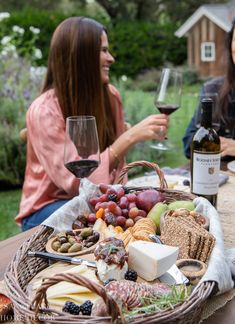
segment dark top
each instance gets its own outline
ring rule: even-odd
[[[190,147],[192,139],[195,133],[200,125],[201,109],[201,100],[200,100],[197,108],[186,130],[184,137],[183,136],[184,153],[187,158],[190,158]],[[215,113],[215,104],[213,105],[214,113],[213,111],[212,123],[219,136],[235,139],[235,108],[233,102],[230,103],[228,114],[230,116],[230,120],[233,121],[234,126],[232,130],[227,128],[225,124],[221,120],[216,120]],[[201,89],[200,98],[207,96],[214,98],[218,95],[220,87],[223,83],[224,77],[218,77],[206,82]],[[223,157],[223,160],[232,160],[235,158],[230,156],[225,156],[227,157]],[[235,93],[231,100],[235,99]]]

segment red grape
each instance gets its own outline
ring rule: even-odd
[[[100,201],[99,198],[100,197],[92,197],[92,199],[91,197],[89,201],[92,206],[94,206]]]
[[[144,218],[145,217],[138,216],[134,218],[134,221],[135,223],[139,220]]]
[[[106,194],[102,194],[99,198],[101,202],[107,202],[108,200],[108,195]]]
[[[147,212],[143,210],[139,209],[139,211],[138,216],[145,217],[147,216]]]
[[[89,223],[94,224],[95,223],[97,219],[95,214],[94,213],[90,213],[87,217],[88,224]]]
[[[108,201],[107,205],[107,209],[108,208],[110,212],[115,213],[115,212],[117,205],[114,201]]]
[[[125,191],[123,187],[122,187],[118,189],[117,190],[117,196],[119,199],[123,196],[125,195]]]
[[[101,202],[98,202],[95,206],[95,211],[98,211],[101,206],[100,207]]]
[[[117,225],[122,227],[125,226],[126,222],[126,218],[122,216],[117,216],[116,221]]]
[[[122,214],[122,210],[117,204],[116,207],[114,214],[117,216],[121,216]]]
[[[136,206],[135,202],[130,202],[128,207],[129,209],[129,210],[136,207]]]
[[[106,201],[102,202],[100,202],[99,208],[101,208],[106,209],[108,206],[108,202]]]
[[[120,199],[120,200],[119,204],[120,208],[125,209],[127,209],[129,204],[128,200],[126,196],[122,196]]]
[[[122,215],[127,218],[128,218],[128,214],[129,210],[127,209],[122,209]]]
[[[129,218],[130,219],[126,219],[126,225],[125,223],[126,227],[131,227],[135,224],[134,223],[133,219]]]
[[[129,209],[128,216],[133,219],[134,218],[138,216],[139,211],[140,210],[136,207]]]
[[[129,202],[135,202],[136,200],[136,195],[133,193],[128,193],[127,195],[126,193],[126,198],[127,198]]]
[[[115,189],[113,188],[109,188],[106,193],[107,195],[108,196],[112,194],[118,195],[117,194],[117,193]]]
[[[100,190],[103,194],[106,193],[107,189],[108,191],[109,185],[102,183],[100,183],[99,188]]]

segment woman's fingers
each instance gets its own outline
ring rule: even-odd
[[[235,156],[235,140],[228,138],[220,137],[221,145],[221,155],[222,157],[228,155]]]

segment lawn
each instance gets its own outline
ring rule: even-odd
[[[3,240],[7,238],[20,232],[20,227],[15,223],[14,218],[16,215],[18,211],[19,203],[21,194],[21,190],[19,189],[17,190],[13,190],[2,192],[0,192],[0,240]]]
[[[167,152],[161,152],[150,148],[151,141],[137,144],[127,156],[127,162],[143,159],[158,163],[161,167],[166,166],[174,167],[185,164],[188,162],[183,153],[182,138],[186,127],[193,113],[197,103],[200,84],[190,87],[184,87],[181,108],[170,116],[170,126],[168,134],[168,138],[174,143],[174,149]],[[141,91],[128,91],[122,92],[124,110],[126,119],[132,124],[134,124],[151,114],[157,113],[153,103],[154,94]],[[0,192],[0,241],[20,232],[20,228],[15,223],[14,218],[18,211],[21,192],[21,189],[9,191]]]

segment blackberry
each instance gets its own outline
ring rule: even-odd
[[[125,279],[128,280],[132,281],[136,281],[138,276],[136,271],[131,269],[129,269],[125,274]]]
[[[118,202],[118,198],[116,194],[109,194],[108,196],[108,200],[111,201]]]
[[[104,282],[104,286],[108,285],[111,281],[116,281],[116,279],[112,278],[110,278]]]
[[[183,180],[183,185],[186,186],[190,186],[190,181],[188,179],[184,179],[186,180]]]
[[[81,306],[80,304],[80,310],[83,316],[84,315],[91,315],[92,308],[93,304],[90,300],[85,301]]]
[[[62,310],[63,311],[69,313],[73,315],[79,315],[80,311],[80,309],[79,305],[78,305],[73,302],[71,302],[67,301],[64,306]]]

